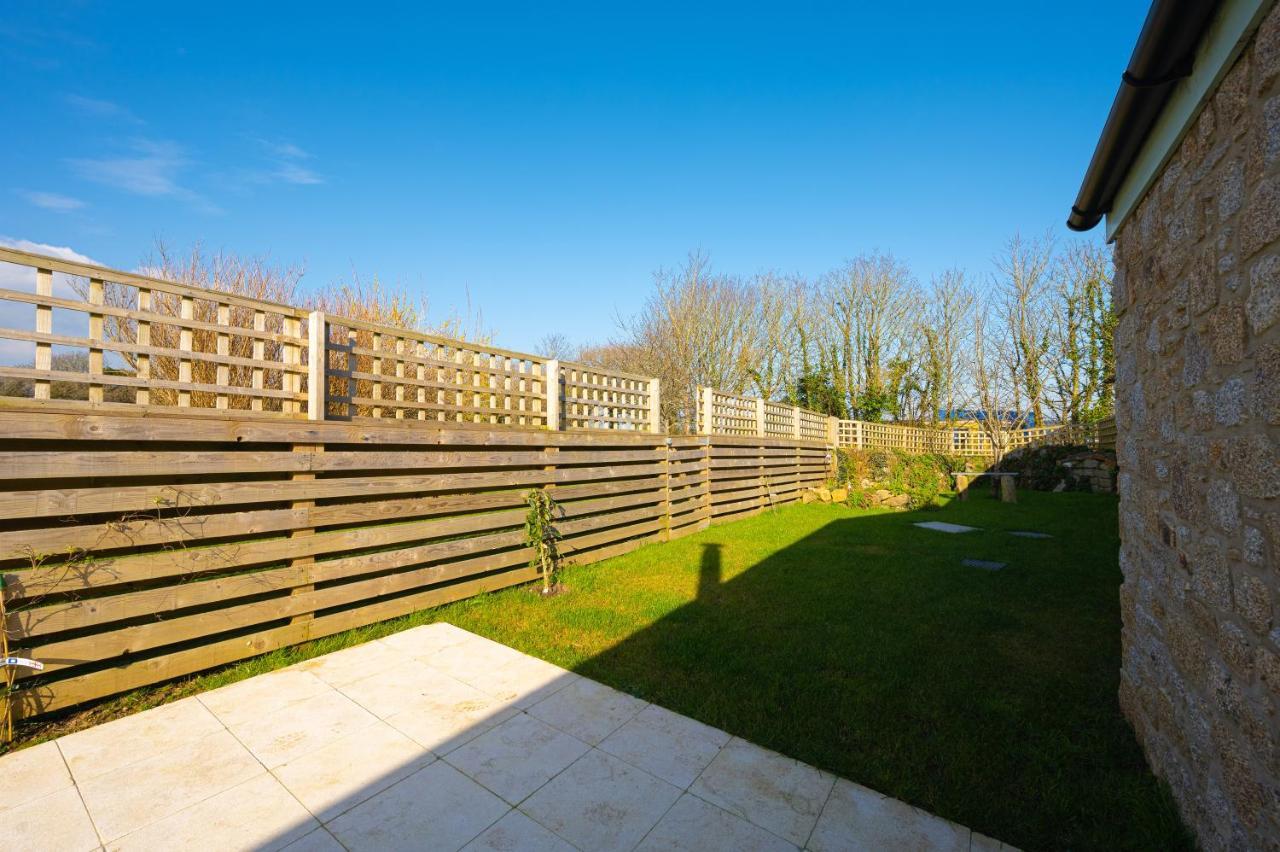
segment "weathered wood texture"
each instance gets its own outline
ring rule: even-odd
[[[115,411],[134,408],[233,411],[273,418],[411,420],[430,422],[658,433],[656,379],[568,364],[550,377],[547,358],[376,324],[2,247],[0,251],[0,338],[10,351],[29,343],[31,356],[0,365],[0,407],[41,399],[55,410]],[[31,327],[6,327],[30,315]]]
[[[266,651],[535,578],[523,540],[524,494],[532,487],[549,486],[560,507],[561,550],[570,562],[591,562],[792,501],[828,475],[829,451],[821,442],[752,437],[667,436],[625,431],[560,431],[403,420],[314,421],[144,410],[108,414],[54,413],[29,402],[30,410],[0,411],[0,563],[8,612],[5,626],[15,652],[44,661],[46,670],[23,677],[14,696],[16,716],[32,716],[253,656]]]

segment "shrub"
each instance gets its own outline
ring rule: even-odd
[[[882,488],[896,494],[905,494],[910,498],[910,508],[920,508],[933,504],[940,493],[951,489],[951,472],[965,469],[964,459],[938,454],[914,454],[895,449],[875,449],[863,450],[845,448],[838,454],[837,477],[840,484],[850,488],[850,505],[867,505],[871,503],[868,492]],[[867,489],[862,488],[864,480],[871,484]]]

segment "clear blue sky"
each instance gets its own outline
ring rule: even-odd
[[[113,267],[134,268],[158,237],[178,247],[199,239],[210,247],[304,263],[312,286],[358,271],[428,295],[438,315],[470,297],[504,346],[527,349],[549,331],[583,342],[612,334],[614,315],[640,306],[655,270],[701,247],[721,270],[746,273],[769,269],[814,276],[865,249],[890,250],[905,260],[922,280],[951,265],[982,277],[1007,236],[1062,226],[1145,14],[1145,2],[837,4],[549,4],[415,4],[391,13],[370,4],[275,3],[157,4],[17,0],[0,18],[0,104],[9,128],[0,139],[0,237],[67,247]]]

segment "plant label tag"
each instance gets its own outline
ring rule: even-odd
[[[33,669],[38,671],[44,669],[45,665],[41,662],[21,657],[11,656],[12,657],[0,658],[0,663],[7,667],[24,667]]]

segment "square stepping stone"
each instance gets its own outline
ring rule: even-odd
[[[600,749],[685,790],[706,767],[730,738],[729,734],[655,705],[649,705],[600,744]]]
[[[361,731],[338,739],[319,749],[308,753],[274,770],[274,775],[309,811],[324,821],[332,819],[433,762],[435,756],[406,736],[385,724],[380,723]]]
[[[797,847],[733,814],[686,792],[637,848],[637,852],[794,852]]]
[[[525,710],[563,688],[581,679],[578,675],[535,657],[523,656],[500,667],[483,671],[469,678],[469,683],[476,688],[498,699],[509,702]]]
[[[942,852],[969,852],[970,833],[968,829],[841,778],[836,784],[809,841],[809,848],[815,852],[834,852],[852,849],[927,849]]]
[[[505,802],[444,762],[436,761],[334,819],[326,826],[346,849],[374,850],[460,849],[503,816],[510,808]]]
[[[834,776],[800,762],[734,737],[722,750],[690,788],[690,792],[798,846],[803,846],[816,823],[835,780]]]
[[[984,560],[969,558],[962,559],[962,565],[989,571],[998,571],[1007,567],[1007,563],[995,561]]]
[[[446,761],[514,805],[520,802],[583,755],[590,747],[581,741],[525,714],[520,713],[448,754]]]
[[[573,846],[517,810],[513,810],[465,847],[463,852],[578,852]]]
[[[527,815],[579,848],[586,850],[631,850],[643,839],[682,794],[678,788],[594,748],[525,801],[521,808]]]
[[[531,715],[592,745],[598,744],[647,706],[646,702],[591,680],[579,679],[528,709]]]
[[[1054,537],[1050,534],[1033,531],[1010,531],[1009,534],[1013,536],[1031,539],[1050,539]]]
[[[320,827],[284,848],[284,852],[347,852],[329,832],[326,828]]]
[[[914,526],[935,531],[951,534],[956,534],[974,531],[980,529],[975,527],[936,521],[914,522]]]

